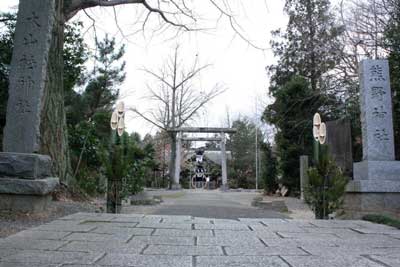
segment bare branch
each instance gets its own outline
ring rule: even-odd
[[[148,122],[161,129],[166,131],[168,129],[164,128],[164,127],[153,120],[149,118],[135,108],[130,108],[129,110],[133,112]]]
[[[162,124],[164,128],[179,127],[183,125],[193,118],[198,112],[203,107],[214,98],[224,92],[219,86],[215,86],[214,88],[207,92],[197,89],[191,82],[200,72],[211,65],[206,65],[197,67],[197,56],[189,71],[184,71],[178,56],[178,45],[174,50],[173,56],[168,59],[163,67],[157,72],[146,69],[142,70],[154,77],[159,84],[159,89],[148,88],[150,94],[147,98],[156,103],[149,108],[148,112],[152,113],[158,125]]]

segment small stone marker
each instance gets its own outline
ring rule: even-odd
[[[40,129],[41,125],[41,115],[43,107],[47,80],[47,72],[53,27],[55,23],[55,1],[51,0],[34,1],[30,0],[20,0],[19,4],[14,43],[9,80],[9,97],[7,106],[6,125],[4,129],[3,148],[5,152],[0,153],[0,209],[27,211],[40,211],[45,209],[50,199],[49,193],[53,190],[58,183],[58,178],[51,177],[51,161],[50,156],[34,154],[39,152],[41,145]]]

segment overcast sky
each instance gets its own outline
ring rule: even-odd
[[[135,107],[144,112],[147,107],[144,97],[147,93],[146,84],[151,85],[151,81],[140,69],[145,67],[156,70],[162,66],[163,62],[173,51],[175,45],[179,43],[182,51],[181,55],[188,68],[195,59],[197,54],[200,64],[213,64],[210,68],[201,74],[194,84],[205,91],[217,83],[227,88],[226,92],[215,99],[207,107],[201,120],[194,122],[193,126],[225,127],[226,115],[228,109],[232,119],[236,118],[239,114],[254,117],[256,110],[256,98],[259,98],[258,112],[261,113],[267,100],[268,77],[265,70],[266,66],[275,61],[270,50],[259,50],[250,46],[233,31],[227,20],[223,18],[216,25],[217,11],[206,1],[197,1],[196,10],[202,17],[209,18],[206,22],[199,22],[199,27],[217,27],[212,30],[183,33],[177,37],[173,38],[175,32],[172,28],[160,34],[152,35],[152,29],[157,21],[157,15],[152,15],[151,19],[144,32],[132,35],[138,28],[138,24],[134,25],[135,19],[143,10],[139,5],[130,5],[120,6],[115,9],[119,21],[117,26],[112,8],[95,8],[86,11],[96,22],[97,35],[100,39],[107,33],[111,36],[115,36],[119,43],[126,45],[126,52],[125,56],[127,77],[121,88],[121,95],[126,96],[125,101],[127,106]],[[283,13],[283,0],[253,0],[249,1],[232,1],[233,11],[245,35],[253,44],[267,49],[271,38],[270,31],[285,26],[288,20]],[[131,113],[128,119],[127,128],[129,132],[136,131],[143,135],[149,132],[155,133],[156,128],[138,118],[133,118]],[[18,4],[17,0],[0,1],[0,11],[7,11]],[[92,21],[81,11],[74,19],[83,20],[85,28],[90,28]],[[92,29],[88,29],[85,39],[89,45],[93,46],[94,34]]]

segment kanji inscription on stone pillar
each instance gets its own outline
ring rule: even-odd
[[[40,124],[41,110],[43,107],[43,93],[46,85],[47,75],[47,65],[53,25],[55,17],[54,10],[55,0],[42,0],[38,1],[26,0],[20,0],[15,34],[14,45],[9,80],[9,96],[7,110],[6,125],[4,131],[3,147],[4,151],[9,152],[31,153],[38,152],[40,147]]]

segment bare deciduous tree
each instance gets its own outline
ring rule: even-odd
[[[336,65],[335,70],[331,74],[334,78],[330,79],[336,83],[331,86],[335,89],[335,94],[348,104],[358,107],[358,76],[359,62],[364,58],[381,58],[386,56],[387,52],[384,46],[384,33],[389,17],[388,8],[391,0],[342,0],[339,7],[339,18],[344,30],[340,36],[341,42],[337,50],[341,51],[338,55],[339,64]]]
[[[358,64],[362,58],[380,58],[386,56],[386,51],[384,48],[384,32],[389,18],[388,5],[390,0],[350,0],[348,1],[342,1],[340,7],[340,16],[342,23],[345,27],[342,43],[345,45],[342,57],[342,69],[345,74],[346,78],[357,78]]]
[[[183,126],[195,118],[203,107],[214,98],[225,91],[222,87],[217,84],[208,91],[194,87],[192,80],[201,72],[210,66],[208,65],[198,66],[197,58],[190,68],[186,71],[183,66],[182,62],[179,58],[179,47],[177,46],[172,57],[167,60],[165,65],[157,72],[147,69],[142,70],[155,79],[159,87],[155,89],[148,87],[149,93],[148,100],[156,102],[151,109],[144,111],[139,110],[136,108],[130,108],[133,112],[143,119],[161,129],[167,131],[171,128],[178,128]],[[174,173],[176,153],[176,144],[177,132],[169,131],[168,133],[171,140],[171,149],[169,169],[170,174]]]

